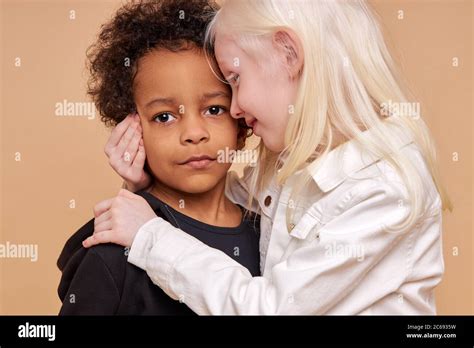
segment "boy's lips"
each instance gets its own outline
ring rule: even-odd
[[[211,157],[212,156],[204,155],[193,155],[183,162],[180,163],[180,165],[185,165],[195,169],[204,169],[208,167],[213,163],[214,163],[216,159]]]

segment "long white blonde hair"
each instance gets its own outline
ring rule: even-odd
[[[389,229],[396,231],[409,229],[423,212],[422,178],[414,166],[397,148],[397,132],[391,132],[389,124],[412,134],[428,166],[443,203],[443,209],[452,209],[451,203],[441,184],[437,167],[435,147],[429,131],[421,117],[393,116],[383,117],[380,106],[390,101],[407,104],[412,97],[395,65],[386,45],[375,15],[364,0],[222,0],[222,6],[209,25],[206,35],[206,42],[212,47],[216,33],[232,36],[240,47],[257,61],[269,61],[267,50],[263,49],[274,32],[287,28],[297,34],[303,46],[304,66],[301,72],[294,112],[290,117],[285,135],[285,148],[279,155],[269,151],[261,141],[258,147],[259,160],[252,173],[250,180],[249,204],[277,172],[277,184],[282,184],[296,172],[322,160],[327,153],[340,143],[335,139],[354,140],[370,153],[386,159],[401,175],[408,193],[410,212],[405,220]],[[310,179],[309,171],[303,171],[303,179],[293,188],[291,197],[295,197]],[[294,217],[290,206],[287,210],[287,228]],[[362,136],[370,128],[370,136]]]

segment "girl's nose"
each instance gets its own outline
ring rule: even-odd
[[[231,116],[236,119],[242,118],[244,117],[244,113],[243,111],[238,104],[237,99],[234,95],[232,98],[231,104],[230,111]]]

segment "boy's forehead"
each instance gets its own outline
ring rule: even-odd
[[[154,48],[147,53],[139,59],[139,65],[152,60],[160,60],[162,64],[165,63],[173,63],[177,60],[188,59],[195,59],[199,60],[200,58],[205,56],[202,50],[195,48],[185,49],[181,49],[176,51],[172,51],[167,49],[161,48]]]
[[[136,78],[143,80],[153,80],[155,76],[165,76],[179,78],[183,78],[187,77],[188,79],[197,78],[204,78],[207,76],[207,72],[212,73],[204,54],[195,50],[185,50],[174,52],[166,50],[153,50],[140,59],[138,65],[138,69]]]
[[[215,76],[204,54],[195,50],[174,52],[162,50],[156,50],[143,57],[134,80],[134,90],[147,99],[148,95],[155,95],[156,93],[170,95],[177,93],[186,92],[191,93],[197,97],[198,95],[217,91],[228,92],[228,86]],[[136,95],[141,100],[140,96]]]

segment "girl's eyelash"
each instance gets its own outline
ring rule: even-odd
[[[228,80],[229,84],[238,84],[238,81],[236,80],[240,79],[240,75],[235,73],[230,76],[229,76]]]

